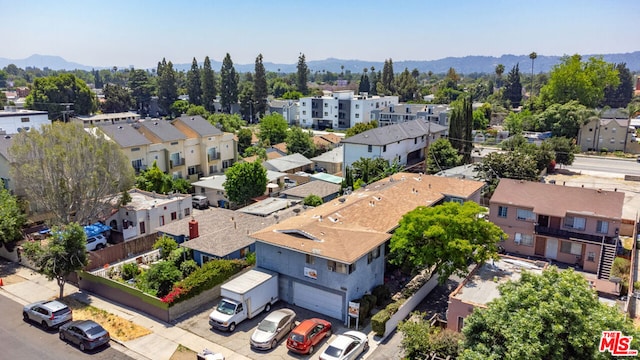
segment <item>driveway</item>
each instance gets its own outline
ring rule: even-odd
[[[336,336],[336,333],[340,334],[351,329],[346,328],[340,320],[331,318],[297,306],[288,304],[281,301],[277,303],[273,306],[271,311],[282,308],[289,308],[296,312],[296,321],[299,322],[305,319],[316,317],[332,322],[333,334],[328,340],[323,340],[320,347],[315,350],[314,354],[308,355],[299,355],[288,351],[286,347],[286,339],[282,340],[275,349],[264,351],[255,350],[250,347],[249,340],[254,330],[258,324],[267,314],[263,313],[251,319],[246,320],[236,326],[236,330],[232,333],[224,332],[211,328],[208,322],[208,316],[217,302],[217,301],[210,303],[191,313],[184,316],[174,324],[181,328],[229,349],[237,353],[253,359],[317,359],[327,346]]]

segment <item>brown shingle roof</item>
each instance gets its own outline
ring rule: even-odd
[[[501,179],[490,201],[492,203],[512,205],[532,209],[535,213],[563,218],[568,213],[579,214],[614,219],[621,219],[625,195],[624,192],[611,191],[549,184],[508,179]]]
[[[257,240],[298,251],[347,263],[352,263],[390,238],[390,233],[397,225],[403,215],[419,206],[431,206],[444,198],[444,193],[467,199],[485,185],[478,181],[418,175],[409,173],[400,173],[372,184],[365,188],[327,203],[252,234]]]

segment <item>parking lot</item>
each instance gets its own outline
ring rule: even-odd
[[[209,304],[192,313],[188,314],[178,321],[175,325],[213,342],[252,359],[317,359],[331,341],[339,334],[350,330],[354,330],[355,322],[352,322],[352,329],[348,329],[341,321],[280,301],[273,306],[271,311],[286,307],[296,312],[296,322],[315,317],[330,321],[332,325],[332,334],[329,339],[321,341],[320,346],[310,355],[299,355],[289,351],[286,346],[286,338],[281,341],[275,349],[263,351],[252,349],[250,345],[250,338],[258,323],[268,314],[262,313],[252,319],[246,320],[239,324],[233,333],[224,332],[211,328],[208,322],[208,315],[217,303],[217,301]],[[359,359],[364,359],[375,347],[370,334],[369,341],[371,348],[367,353]]]

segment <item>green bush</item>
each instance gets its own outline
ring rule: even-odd
[[[372,294],[366,294],[362,297],[369,303],[369,312],[367,313],[367,317],[370,313],[370,309],[371,310],[376,307],[377,303],[377,296],[376,296]]]
[[[392,315],[396,313],[404,302],[404,300],[402,299],[391,303],[386,306],[385,310],[389,312],[390,315]]]
[[[179,247],[176,249],[172,250],[167,259],[169,261],[173,262],[176,266],[176,267],[180,268],[182,263],[185,261],[190,260],[192,259],[191,254],[191,250],[187,248],[183,247]]]
[[[239,260],[213,260],[203,264],[200,268],[193,272],[187,277],[181,281],[174,285],[174,290],[177,288],[183,289],[179,296],[175,297],[170,304],[174,304],[181,301],[191,298],[226,281],[233,275],[239,272],[246,266],[246,262]]]
[[[254,252],[248,253],[245,259],[247,265],[252,266],[256,264],[256,253]]]
[[[123,280],[129,280],[136,277],[140,273],[140,269],[136,263],[127,263],[122,266],[121,272],[121,276]]]
[[[633,287],[634,285],[634,290],[639,291],[640,289],[640,281],[636,281],[635,283],[634,281]]]
[[[385,308],[374,315],[371,320],[372,330],[375,332],[377,336],[383,336],[385,332],[386,326],[386,322],[390,319],[391,315]]]
[[[153,249],[161,249],[161,256],[163,259],[167,259],[173,250],[178,249],[178,243],[172,238],[163,234],[153,245]]]
[[[198,265],[197,264],[194,260],[190,259],[183,262],[179,265],[180,270],[185,278],[198,269]]]
[[[371,309],[371,304],[366,299],[362,298],[361,299],[357,299],[352,302],[354,302],[360,304],[359,311],[359,322],[362,323],[367,317]]]
[[[390,292],[386,285],[379,285],[375,287],[374,287],[372,291],[372,295],[376,297],[376,305],[380,305],[384,303],[390,299]]]

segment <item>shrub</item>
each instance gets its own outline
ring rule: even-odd
[[[161,255],[163,259],[167,259],[173,250],[177,249],[178,245],[176,241],[172,238],[163,234],[154,244],[153,247],[155,249],[161,249]]]
[[[127,263],[122,266],[121,272],[121,276],[123,280],[129,280],[136,277],[136,276],[140,274],[140,270],[137,264],[135,263]]]
[[[635,283],[634,281],[633,287],[634,285],[634,290],[639,291],[640,289],[640,281],[636,281]]]
[[[312,194],[311,194],[304,198],[303,203],[305,205],[315,207],[320,205],[324,202],[323,201],[319,196]]]
[[[198,265],[195,261],[190,259],[183,262],[179,265],[180,270],[185,278],[198,269]]]
[[[183,262],[191,259],[191,250],[183,247],[179,247],[176,249],[172,250],[168,257],[167,256],[167,260],[173,262],[176,266],[176,267],[180,268]]]
[[[247,265],[252,266],[256,264],[256,253],[254,252],[248,253],[245,259]]]
[[[386,322],[390,319],[391,315],[385,308],[374,315],[371,320],[372,329],[376,334],[378,336],[383,336],[385,332],[386,326]]]
[[[214,260],[205,263],[199,268],[193,272],[187,277],[178,283],[174,285],[174,289],[178,287],[185,291],[172,298],[169,304],[173,304],[193,297],[226,281],[227,279],[241,270],[246,266],[246,262],[238,260]]]
[[[386,285],[379,285],[372,289],[372,295],[376,297],[376,305],[380,305],[389,300],[390,298],[390,292]]]
[[[367,317],[371,309],[371,305],[367,299],[363,298],[359,299],[352,301],[360,304],[359,310],[359,314],[358,319],[359,317],[359,322],[362,323]]]
[[[172,262],[166,261],[161,261],[161,262],[154,264],[145,272],[140,275],[136,284],[141,290],[150,294],[161,298],[172,291],[174,284],[182,279],[182,273]]]
[[[376,307],[377,302],[377,298],[375,295],[369,294],[367,294],[363,296],[363,299],[367,301],[369,304],[369,312],[367,313],[367,317],[369,315],[371,310]]]

